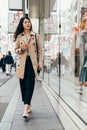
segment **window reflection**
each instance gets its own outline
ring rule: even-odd
[[[82,108],[85,112],[85,108],[83,104],[85,104],[86,106],[87,100],[86,94],[87,88],[86,89],[87,85],[87,14],[86,9],[80,12],[80,16],[77,15],[79,14],[75,14],[78,8],[77,6],[78,6],[77,0],[75,0],[75,3],[71,3],[71,5],[69,9],[64,13],[66,11],[61,10],[61,32],[60,36],[59,33],[55,34],[51,32],[51,35],[49,32],[50,38],[51,39],[46,39],[45,43],[44,44],[44,80],[52,90],[56,92],[64,101],[65,102],[84,120],[86,121],[85,113],[83,113]],[[57,23],[59,26],[59,15],[57,15]],[[81,5],[79,5],[79,9],[82,9]],[[44,34],[44,38],[46,36],[45,32]],[[81,109],[78,108],[80,107]],[[80,17],[81,15],[81,19]]]

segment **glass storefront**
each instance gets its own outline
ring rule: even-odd
[[[62,0],[58,0],[54,2],[57,3],[52,6],[54,7],[52,7],[51,0],[49,0],[48,9],[49,13],[49,17],[48,18],[44,18],[44,80],[51,89],[57,93],[60,97],[77,115],[79,117],[85,122],[87,123],[87,120],[85,114],[87,106],[87,98],[86,94],[87,88],[87,73],[86,71],[87,67],[86,60],[87,50],[85,46],[85,45],[87,41],[87,31],[86,33],[87,26],[86,17],[87,19],[86,7],[84,10],[83,5],[84,1],[80,0],[81,1],[76,0],[73,2],[74,1],[69,1],[67,5],[66,3],[64,8],[63,4],[64,6],[64,1]],[[51,9],[55,7],[55,11]]]

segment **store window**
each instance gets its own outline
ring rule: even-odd
[[[86,90],[87,92],[87,61],[87,46],[84,45],[87,45],[87,15],[86,8],[82,17],[82,11],[81,11],[83,4],[84,3],[79,3],[79,7],[78,5],[78,1],[72,2],[74,1],[68,1],[68,4],[64,5],[64,1],[60,0],[56,0],[57,10],[54,12],[51,11],[53,3],[51,3],[51,0],[49,0],[48,9],[49,13],[49,17],[44,19],[44,80],[52,90],[60,96],[60,97],[82,120],[86,121],[86,117],[85,115],[87,103]],[[59,2],[61,2],[61,7],[60,9]]]

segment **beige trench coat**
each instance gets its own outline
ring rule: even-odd
[[[39,36],[40,35],[36,35],[38,47],[38,52],[39,64],[37,61],[37,53],[36,44],[35,33],[32,31],[31,30],[30,36],[30,40],[29,45],[30,43],[29,48],[29,53],[33,67],[34,68],[35,76],[38,77],[37,70],[38,65],[40,65],[42,68],[43,64],[43,56],[42,47]],[[23,79],[24,77],[25,63],[26,63],[27,51],[23,52],[21,50],[21,46],[24,44],[25,40],[24,42],[25,37],[24,33],[20,33],[22,34],[19,34],[16,40],[15,47],[15,52],[18,56],[17,65],[16,72],[16,76],[19,78]]]

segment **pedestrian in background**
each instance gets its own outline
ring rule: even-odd
[[[5,72],[6,70],[6,66],[5,59],[5,55],[3,55],[3,57],[1,59],[1,64],[2,72]]]
[[[8,51],[8,54],[6,55],[4,60],[6,65],[6,75],[11,75],[12,66],[14,63],[13,57],[12,56],[11,51]]]
[[[35,77],[38,77],[37,70],[38,66],[40,70],[42,70],[43,62],[42,48],[40,40],[39,35],[36,35],[34,31],[33,33],[32,26],[32,24],[30,19],[27,17],[22,17],[20,20],[17,28],[14,35],[15,41],[15,52],[18,56],[19,57],[17,61],[16,71],[16,75],[19,79],[20,86],[22,98],[22,100],[24,103],[24,108],[23,117],[26,119],[24,120],[28,119],[29,115],[29,113],[31,110],[31,101],[34,89],[35,83]],[[38,51],[38,56],[39,62],[38,64],[37,56],[36,39],[37,37]]]

